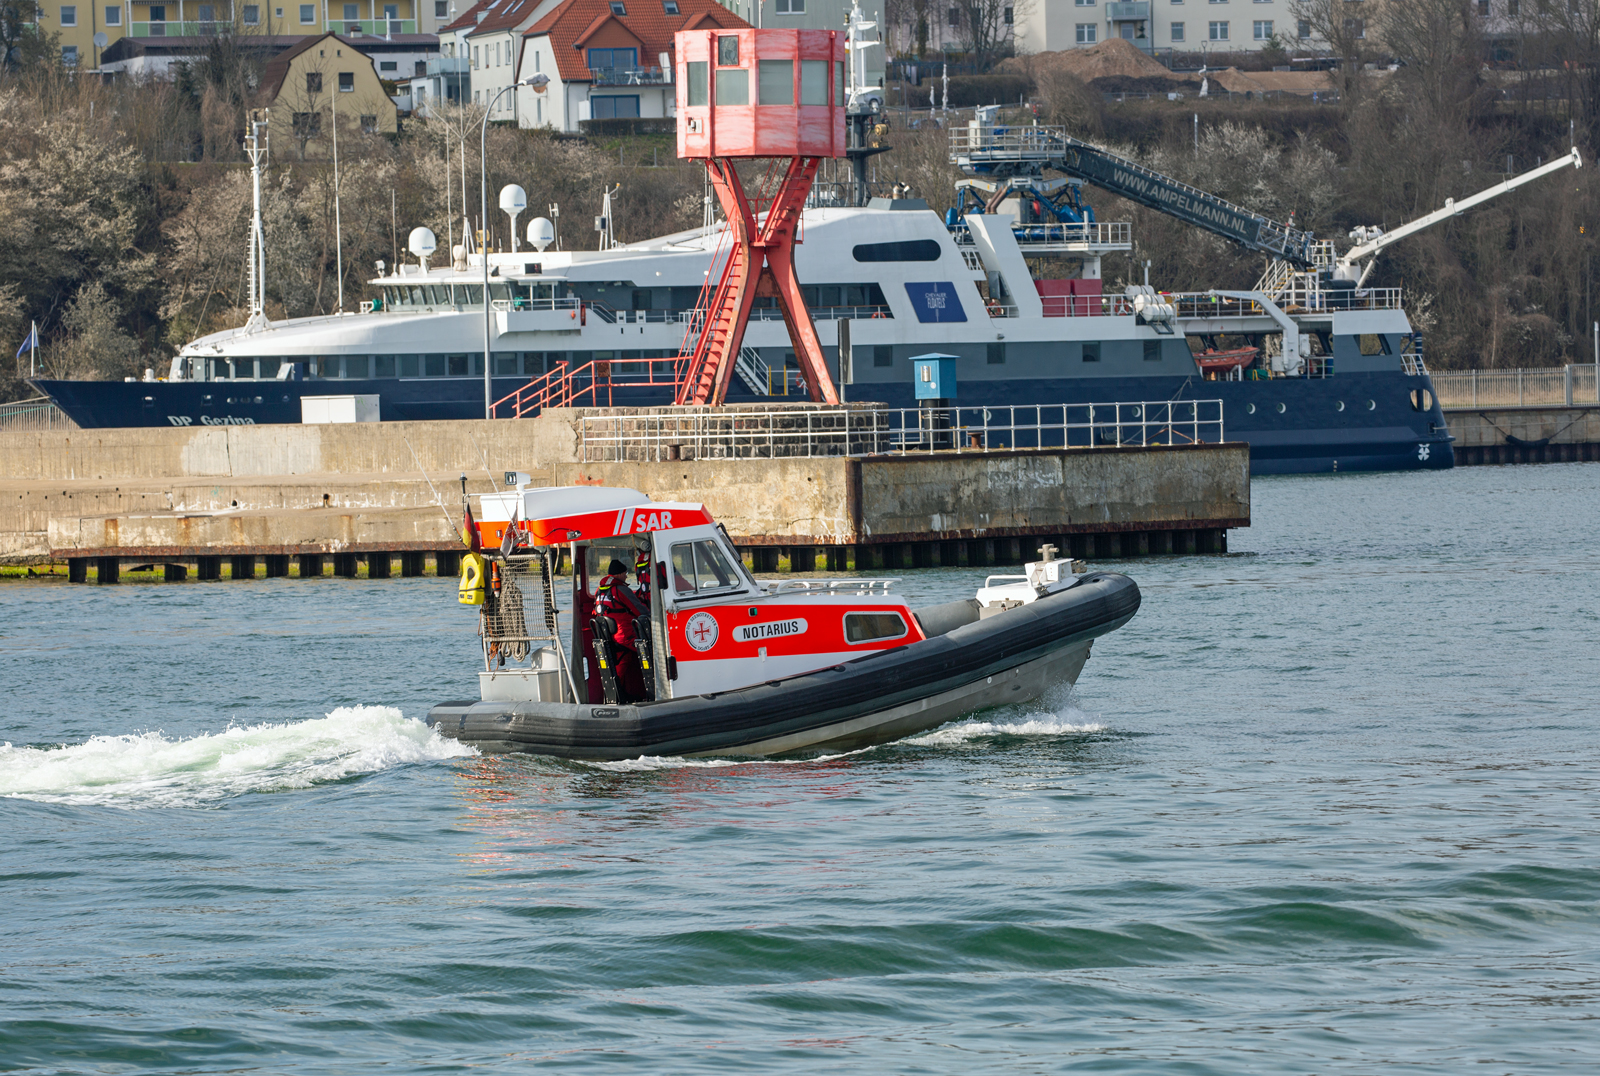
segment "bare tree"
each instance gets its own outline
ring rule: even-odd
[[[954,27],[956,39],[979,69],[985,69],[1012,51],[1012,25],[1027,0],[950,0],[950,10],[958,24]]]
[[[1364,87],[1364,63],[1370,52],[1368,34],[1366,4],[1354,4],[1344,0],[1291,0],[1290,9],[1295,18],[1309,31],[1309,40],[1326,48],[1340,63],[1336,77],[1336,84],[1347,112],[1355,106]]]

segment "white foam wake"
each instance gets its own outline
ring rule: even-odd
[[[138,808],[200,805],[240,794],[296,788],[406,764],[475,755],[475,748],[440,737],[436,731],[388,706],[339,707],[322,718],[283,724],[263,724],[173,740],[158,732],[96,736],[83,743],[50,748],[0,746],[0,796],[58,802]]]
[[[1072,703],[1070,688],[1054,693],[1048,693],[1035,704],[1039,709],[1031,707],[986,714],[984,718],[958,720],[924,734],[908,738],[899,742],[921,746],[952,746],[995,736],[1042,737],[1102,732],[1106,726]]]

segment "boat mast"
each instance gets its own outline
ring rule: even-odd
[[[264,313],[265,270],[261,196],[263,164],[268,155],[270,142],[266,110],[262,109],[251,113],[243,148],[252,164],[253,212],[249,237],[249,261],[248,282],[250,315],[244,328],[247,333],[271,327]]]

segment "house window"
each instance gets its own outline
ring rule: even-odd
[[[399,10],[398,5],[385,5],[383,9],[385,21],[397,21],[399,17]]]
[[[76,6],[62,6],[60,9],[60,25],[63,27],[74,27],[77,25],[76,16]]]
[[[1257,20],[1253,22],[1253,39],[1257,41],[1266,41],[1273,37],[1273,20]]]
[[[591,118],[596,119],[629,118],[638,118],[640,114],[638,95],[608,95],[591,97]]]
[[[949,27],[955,29],[960,27],[960,8],[952,7],[948,9],[947,17]]]
[[[197,7],[198,21],[205,23],[213,23],[215,20],[215,10],[214,5],[201,5]]]
[[[1352,18],[1348,18],[1344,20],[1344,28],[1347,35],[1356,39],[1364,39],[1365,35],[1364,19]]]
[[[1097,24],[1076,24],[1076,32],[1075,39],[1077,44],[1094,44],[1097,39]]]
[[[1003,10],[1003,20],[1005,25],[1010,26],[1014,25],[1014,10],[1012,6],[1006,6]]]
[[[1311,36],[1311,25],[1308,19],[1298,19],[1297,33],[1300,40],[1308,40]]]
[[[1225,41],[1229,40],[1229,23],[1226,21],[1213,21],[1208,24],[1209,34],[1210,41]]]
[[[378,117],[375,115],[362,115],[360,118],[360,128],[363,134],[374,134],[378,132]]]
[[[355,88],[355,81],[353,72],[340,72],[338,75],[338,84],[340,92],[353,92]]]
[[[343,17],[346,22],[351,22],[359,20],[359,4],[348,3],[343,5]]]
[[[322,76],[321,72],[307,72],[305,78],[306,90],[307,94],[315,94],[322,92]]]
[[[801,14],[805,12],[805,0],[776,0],[776,11],[780,14]]]
[[[315,5],[309,4],[303,4],[299,6],[299,22],[304,25],[314,24],[316,18],[315,11]]]
[[[322,117],[321,112],[295,112],[292,118],[292,130],[296,138],[310,139],[318,137],[320,133]]]
[[[478,69],[480,65],[480,46],[473,46],[471,66],[474,70]],[[475,90],[475,99],[477,92]]]
[[[443,19],[448,18],[449,13],[448,8],[449,5],[448,0],[436,0],[434,6],[436,19]]]
[[[663,0],[663,5],[664,13],[669,16],[675,16],[679,14],[679,6],[676,0]]]
[[[1489,17],[1491,10],[1490,0],[1478,0],[1478,14],[1483,17]]]
[[[1170,26],[1170,40],[1175,43],[1184,42],[1185,24],[1182,22],[1173,22]]]
[[[717,62],[719,66],[737,66],[739,62],[739,42],[737,37],[732,35],[718,37],[718,47]]]
[[[151,22],[165,22],[165,5],[151,5],[149,8],[149,17]]]
[[[1507,14],[1514,17],[1520,14],[1520,0],[1508,0],[1507,7]]]
[[[65,67],[75,67],[78,62],[78,50],[77,46],[62,46],[62,62]]]
[[[594,48],[588,50],[587,62],[590,70],[597,72],[628,71],[638,67],[637,48]]]
[[[624,0],[610,0],[609,6],[611,14],[618,16],[626,16],[627,13]]]
[[[1082,7],[1091,7],[1095,6],[1096,0],[1074,0],[1075,6]]]
[[[260,17],[259,15],[260,9],[258,5],[246,5],[242,7],[242,21],[243,25],[254,26],[259,25]]]
[[[378,69],[382,72],[397,72],[398,68],[398,61],[380,61]]]
[[[122,9],[118,6],[108,6],[104,8],[105,18],[105,22],[108,27],[116,27],[122,25]]]

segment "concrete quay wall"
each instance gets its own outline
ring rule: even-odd
[[[1454,451],[1457,465],[1466,466],[1501,464],[1582,461],[1600,461],[1600,405],[1575,405],[1465,408],[1444,410],[1448,427],[1455,440]]]
[[[1242,444],[1133,448],[937,453],[925,455],[578,463],[574,415],[562,412],[527,421],[46,431],[0,435],[0,563],[118,558],[174,561],[210,557],[360,556],[455,550],[460,475],[467,474],[470,493],[486,492],[510,469],[527,471],[537,484],[636,487],[656,500],[704,501],[760,570],[826,561],[830,569],[950,563],[1015,563],[1044,540],[1079,555],[1225,550],[1227,529],[1249,524],[1248,448]]]

